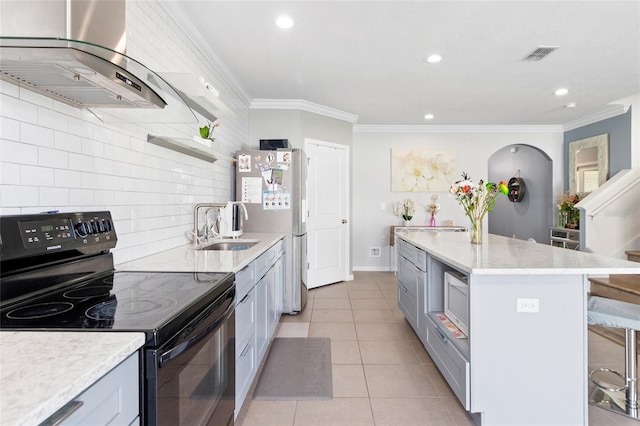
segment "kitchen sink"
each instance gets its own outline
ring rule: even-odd
[[[250,240],[236,240],[232,241],[222,241],[210,243],[199,247],[198,250],[205,250],[228,251],[233,251],[246,250],[258,243],[260,241]]]

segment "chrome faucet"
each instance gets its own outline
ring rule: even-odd
[[[208,224],[206,220],[206,216],[209,211],[213,208],[224,208],[226,205],[226,203],[200,203],[195,205],[194,210],[194,217],[193,221],[194,225],[193,232],[193,244],[197,247],[200,241],[201,237],[206,241],[209,237],[210,230]],[[203,230],[200,230],[199,223],[199,210],[202,208],[209,208],[205,213],[205,225]]]

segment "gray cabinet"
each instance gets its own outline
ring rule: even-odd
[[[402,240],[398,241],[398,305],[418,336],[422,339],[424,333],[423,328],[424,324],[425,288],[427,269],[426,253],[418,248]]]
[[[461,338],[449,329],[443,321],[445,306],[445,272],[454,272],[460,275],[454,268],[430,256],[423,250],[399,238],[397,242],[398,252],[398,305],[412,327],[455,394],[466,409],[470,409],[470,372],[469,339],[465,337]]]
[[[236,399],[235,416],[237,417],[254,379],[257,373],[260,362],[266,353],[268,346],[275,334],[280,317],[283,311],[284,267],[285,250],[284,241],[281,239],[236,274],[236,309],[235,313],[236,321]]]
[[[42,423],[44,425],[51,425],[58,424],[66,426],[81,425],[101,425],[126,426],[139,424],[139,356],[137,351],[113,369],[91,386],[63,407]]]

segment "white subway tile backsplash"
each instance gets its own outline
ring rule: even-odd
[[[38,150],[38,163],[40,166],[57,168],[62,169],[67,169],[69,166],[69,153],[65,151],[62,151],[55,149],[40,147]]]
[[[7,185],[16,185],[20,184],[20,165],[11,163],[0,162],[0,183]]]
[[[58,169],[54,170],[54,183],[56,187],[61,188],[82,188],[82,173],[77,171]]]
[[[15,97],[2,94],[0,94],[0,103],[2,104],[1,113],[4,117],[33,122],[37,122],[38,107],[34,104],[27,102]]]
[[[38,124],[45,127],[66,132],[70,129],[68,125],[69,117],[62,113],[49,109],[42,107],[38,107]]]
[[[47,188],[42,186],[39,190],[39,202],[41,206],[46,206],[46,210],[55,210],[65,206],[69,206],[69,189],[65,188],[57,188],[53,187]]]
[[[114,171],[114,161],[108,159],[100,158],[94,158],[93,164],[94,166],[93,171],[97,173],[108,175],[113,175]]]
[[[16,141],[20,141],[20,123],[18,120],[0,117],[0,139]]]
[[[54,174],[53,169],[46,167],[41,167],[25,165],[20,166],[20,184],[30,186],[41,186],[50,187],[54,186]]]
[[[15,185],[6,185],[2,184],[0,187],[0,195],[3,208],[8,207],[30,207],[39,206],[38,187],[33,186]]]
[[[82,148],[81,153],[92,157],[104,157],[105,144],[96,140],[92,139],[86,139],[82,138]]]
[[[34,146],[6,140],[0,140],[0,159],[4,162],[22,164],[29,164],[36,165],[38,160],[38,148]]]
[[[4,80],[0,80],[0,93],[2,93],[10,96],[14,98],[19,98],[19,86],[13,83]]]
[[[93,190],[83,189],[69,189],[69,200],[70,204],[79,205],[89,206],[94,205],[94,201]]]
[[[0,156],[1,178],[0,213],[5,214],[32,213],[55,209],[65,212],[81,210],[111,210],[119,240],[113,259],[118,263],[188,243],[184,233],[191,230],[193,207],[198,202],[226,202],[230,192],[231,154],[241,147],[248,135],[248,108],[237,94],[245,92],[229,85],[230,80],[220,73],[216,64],[210,62],[179,25],[155,2],[127,2],[128,53],[156,72],[186,72],[204,76],[221,92],[221,100],[234,110],[234,116],[223,119],[223,126],[217,129],[217,141],[212,148],[218,152],[219,161],[213,164],[147,143],[147,134],[167,134],[190,138],[197,133],[198,123],[155,123],[133,122],[104,124],[87,109],[77,109],[20,88],[16,85],[0,81]]]
[[[54,147],[54,132],[52,129],[42,126],[23,122],[21,125],[21,142],[41,146]]]
[[[69,117],[68,121],[69,129],[69,133],[81,137],[86,138],[90,138],[92,135],[92,124],[88,121],[72,117]]]
[[[70,152],[81,152],[82,148],[82,140],[79,136],[68,133],[58,131],[54,131],[54,147],[60,150]]]
[[[75,153],[69,153],[69,169],[79,171],[93,171],[93,157],[86,155],[79,154]]]

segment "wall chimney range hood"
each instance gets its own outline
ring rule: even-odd
[[[80,108],[116,108],[161,109],[168,105],[163,96],[169,94],[179,98],[171,86],[143,65],[126,55],[125,0],[1,0],[0,5],[0,77],[72,106]]]

